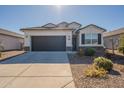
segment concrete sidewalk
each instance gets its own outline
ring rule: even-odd
[[[51,63],[47,64],[43,63],[44,64],[0,64],[0,87],[9,88],[65,88],[71,88],[75,87],[73,80],[71,71],[69,63],[63,64],[61,63],[57,64]]]

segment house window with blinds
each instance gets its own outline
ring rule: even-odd
[[[100,34],[96,33],[84,33],[86,34],[82,34],[82,44],[89,44],[87,45],[92,44],[92,45],[95,44],[93,45],[97,44],[101,44],[101,34],[99,33]]]

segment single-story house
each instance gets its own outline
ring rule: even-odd
[[[25,40],[24,45],[26,50],[33,51],[75,51],[79,49],[80,48],[91,47],[98,48],[96,47],[102,48],[104,47],[103,36],[103,32],[107,31],[106,30],[100,27],[93,24],[88,25],[84,27],[80,26],[82,25],[76,22],[69,23],[65,22],[62,22],[58,24],[49,23],[45,25],[37,27],[31,27],[19,29],[24,32],[25,38]]]
[[[124,28],[119,28],[121,29],[113,30],[115,31],[106,32],[103,34],[104,38],[104,42],[105,48],[109,49],[113,49],[111,48],[116,49],[119,47],[120,37],[123,36],[124,36]],[[113,46],[112,47],[112,45],[113,45]]]
[[[24,42],[24,36],[20,34],[13,32],[0,28],[0,47],[1,45],[4,49],[4,51],[9,50],[15,50],[22,49],[22,46]]]

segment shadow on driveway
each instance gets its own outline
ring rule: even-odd
[[[61,63],[69,63],[68,57],[66,52],[28,52],[26,53],[15,57],[2,61],[0,61],[0,64],[20,64],[35,63],[56,63],[54,64],[58,63],[56,64]]]

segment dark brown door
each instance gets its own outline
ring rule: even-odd
[[[31,40],[32,44],[32,51],[65,51],[66,49],[66,40],[65,36],[32,36],[31,38],[32,42]]]

